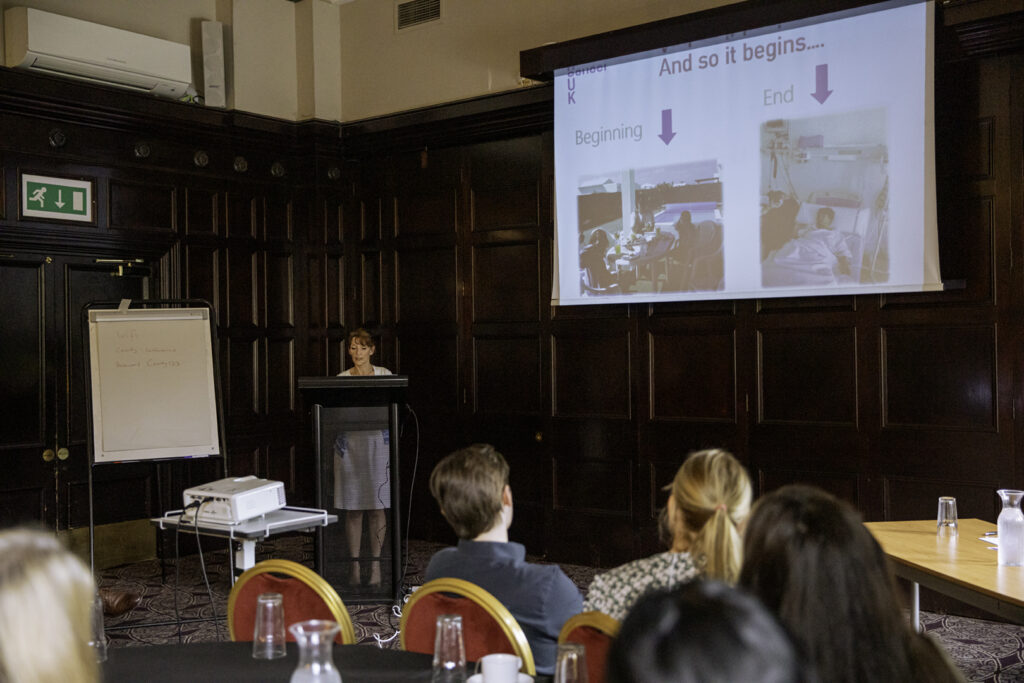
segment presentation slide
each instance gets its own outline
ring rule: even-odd
[[[565,69],[555,73],[556,250],[554,304],[576,304],[806,296],[940,290],[935,206],[932,31],[934,8],[930,2],[891,2]]]

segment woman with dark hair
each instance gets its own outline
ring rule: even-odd
[[[865,527],[859,513],[848,504],[819,489],[802,485],[789,485],[766,495],[754,506],[744,537],[744,561],[738,583],[759,598],[785,625],[821,680],[831,683],[926,682],[964,681],[962,676],[932,639],[915,632],[902,613],[894,579],[888,568],[884,552]]]
[[[607,673],[609,683],[705,683],[709,682],[778,683],[798,683],[809,680],[789,636],[776,620],[755,598],[720,582],[700,580],[691,583],[678,590],[649,593],[639,600],[624,622],[609,652]]]

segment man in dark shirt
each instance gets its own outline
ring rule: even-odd
[[[565,621],[582,610],[582,597],[577,587],[557,566],[526,563],[524,545],[508,542],[508,529],[512,520],[512,494],[508,483],[509,467],[503,456],[490,445],[476,444],[447,455],[434,469],[430,478],[430,489],[443,514],[460,539],[457,547],[443,549],[433,556],[426,570],[426,581],[449,576],[469,581],[488,591],[507,608],[523,629],[532,650],[537,672],[541,674],[553,673],[558,634]]]

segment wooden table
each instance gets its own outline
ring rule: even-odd
[[[989,532],[995,532],[997,525],[977,519],[960,519],[958,536],[952,539],[938,538],[936,531],[936,520],[873,522],[865,524],[889,557],[895,574],[912,582],[912,622],[919,627],[919,584],[1014,622],[1024,624],[1024,567],[1000,567],[997,562],[997,551],[991,548],[992,544],[979,539]]]

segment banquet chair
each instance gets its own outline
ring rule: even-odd
[[[566,621],[559,634],[558,643],[573,642],[581,644],[585,647],[588,683],[604,683],[606,676],[606,666],[609,649],[621,626],[619,621],[606,614],[596,611],[587,611],[575,615]]]
[[[335,641],[341,644],[355,643],[355,636],[351,618],[342,600],[333,587],[313,570],[296,562],[282,559],[268,559],[258,563],[238,577],[230,592],[227,607],[228,629],[232,641],[251,641],[253,637],[257,597],[263,593],[278,593],[282,595],[287,641],[294,641],[294,636],[287,629],[291,624],[310,619],[322,619],[337,622],[340,628]]]
[[[462,616],[464,641],[467,661],[476,661],[488,654],[501,652],[512,653],[522,658],[522,672],[532,676],[536,674],[532,651],[521,626],[503,605],[490,593],[473,583],[455,578],[439,578],[424,584],[413,593],[404,607],[400,624],[400,641],[402,648],[409,651],[433,654],[437,616],[444,614],[457,614]]]

